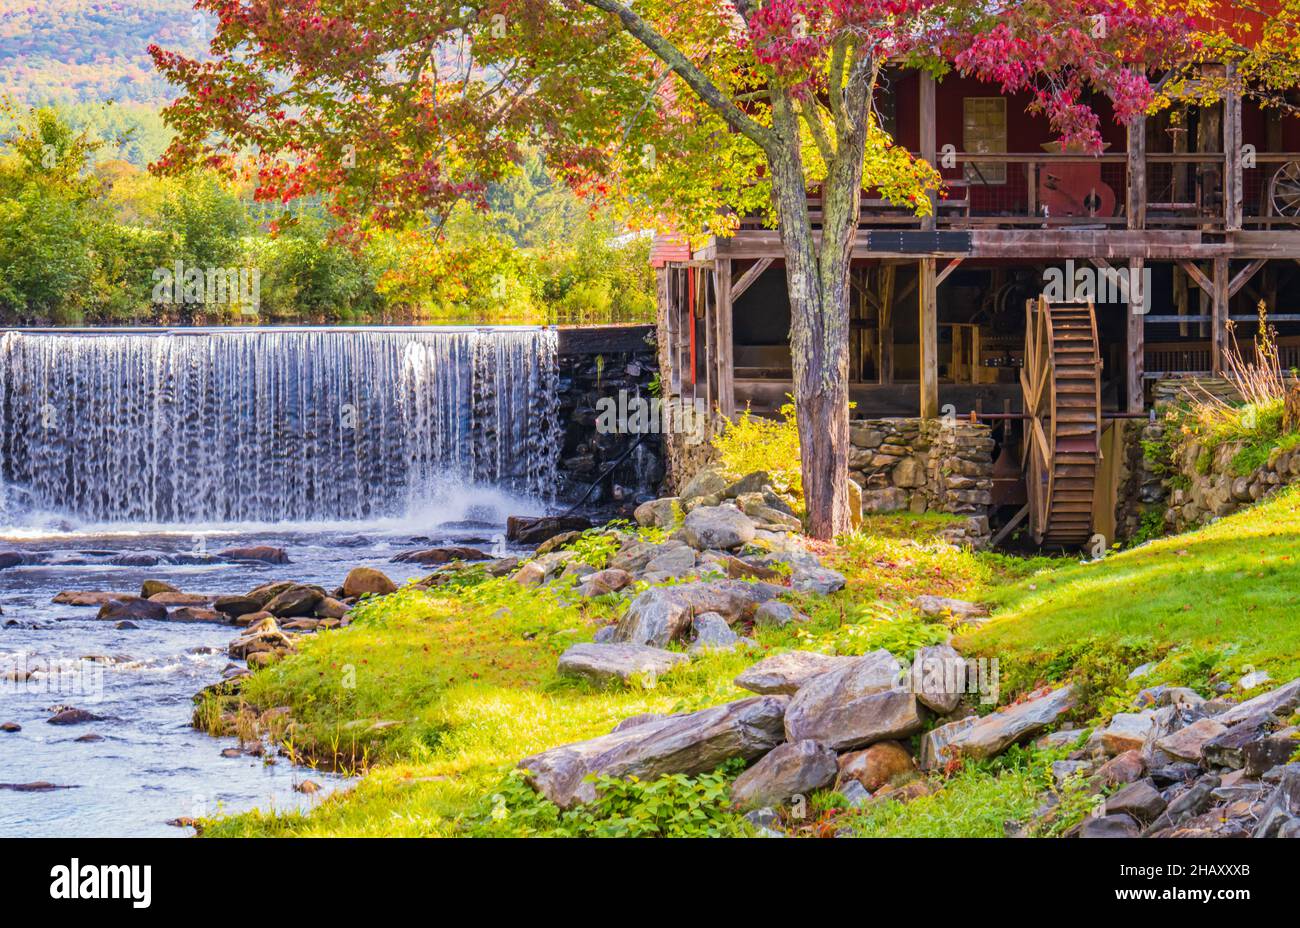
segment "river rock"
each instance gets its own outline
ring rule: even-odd
[[[159,620],[167,618],[167,608],[160,604],[137,598],[109,601],[102,606],[97,614],[98,619],[115,621],[122,620]]]
[[[683,534],[686,542],[692,547],[701,551],[711,549],[727,550],[741,547],[755,538],[755,528],[753,522],[739,510],[729,506],[696,508],[687,515],[683,524]]]
[[[1131,816],[1122,814],[1112,814],[1096,817],[1092,816],[1086,817],[1079,828],[1078,837],[1083,838],[1133,838],[1139,835],[1139,825]]]
[[[321,598],[314,608],[314,617],[321,619],[342,619],[348,615],[350,608],[347,604],[335,598],[326,596]]]
[[[277,617],[310,616],[317,605],[323,597],[321,591],[317,588],[301,585],[295,585],[280,593],[266,603],[264,609]]]
[[[579,594],[585,597],[591,597],[610,594],[623,589],[632,582],[632,576],[625,571],[615,568],[608,568],[588,574],[578,588]]]
[[[959,755],[980,758],[995,756],[1013,744],[1039,733],[1056,721],[1075,704],[1071,686],[1066,686],[1039,697],[984,717],[952,740],[949,747]]]
[[[787,699],[774,696],[758,696],[707,709],[648,721],[627,730],[555,748],[522,759],[518,766],[528,772],[528,782],[543,795],[564,809],[596,798],[596,785],[586,779],[591,774],[651,780],[666,774],[680,773],[690,775],[711,771],[725,761],[736,757],[751,760],[767,753],[784,740],[782,725]]]
[[[1155,722],[1151,713],[1116,713],[1107,727],[1100,732],[1100,738],[1103,749],[1110,756],[1115,756],[1130,750],[1140,750],[1153,730]]]
[[[854,659],[842,667],[814,677],[795,693],[786,714],[786,734],[789,741],[810,739],[820,741],[837,750],[862,747],[878,741],[896,739],[916,733],[924,727],[926,712],[913,694],[900,686],[902,667],[890,652],[882,649]]]
[[[512,516],[507,519],[507,539],[524,545],[537,545],[555,536],[565,532],[586,530],[592,526],[590,520],[584,517],[568,515],[569,516],[554,516],[532,517]]]
[[[618,625],[616,637],[618,641],[662,647],[684,636],[695,613],[716,612],[730,623],[751,617],[758,606],[783,592],[783,588],[768,584],[730,581],[686,583],[672,586],[650,588],[639,594],[631,603]]]
[[[173,610],[167,616],[168,620],[180,622],[210,622],[225,623],[230,621],[230,617],[226,614],[217,610],[191,606],[184,606]]]
[[[133,594],[97,591],[62,591],[53,597],[52,602],[56,604],[83,607],[100,607],[114,601],[125,601],[137,598]]]
[[[1089,780],[1096,789],[1111,788],[1133,782],[1141,778],[1146,771],[1147,766],[1141,752],[1137,750],[1130,750],[1112,758],[1102,765]]]
[[[805,795],[828,785],[834,780],[837,768],[835,752],[814,741],[807,740],[780,744],[737,778],[731,789],[732,802],[742,808],[755,808],[779,804],[797,795]]]
[[[149,601],[166,606],[197,606],[204,607],[210,605],[215,597],[207,594],[175,592],[160,592],[148,597]]]
[[[67,707],[60,710],[47,720],[48,724],[57,725],[71,725],[82,724],[95,721],[102,721],[103,717],[79,708]]]
[[[142,582],[140,598],[148,599],[154,595],[160,593],[180,593],[179,588],[160,580],[153,579],[149,579]]]
[[[260,611],[264,603],[248,596],[233,595],[216,597],[212,604],[213,608],[233,618],[243,615]]]
[[[863,750],[842,754],[838,760],[838,771],[837,790],[849,781],[857,781],[869,792],[873,793],[896,778],[913,773],[917,767],[911,755],[903,745],[895,741],[881,741]]]
[[[805,618],[794,607],[778,600],[771,600],[760,605],[754,615],[754,625],[761,628],[780,628]]]
[[[442,546],[420,550],[400,553],[392,558],[392,562],[407,563],[417,563],[423,565],[440,565],[458,561],[475,561],[490,560],[491,556],[475,548],[463,546]],[[355,568],[349,577],[358,570],[368,571],[372,568]],[[375,570],[374,573],[388,580],[381,572]],[[388,583],[393,586],[392,593],[397,589],[390,579]],[[378,584],[378,581],[372,578],[371,583]]]
[[[354,567],[347,575],[342,586],[342,593],[345,598],[354,598],[366,595],[387,595],[397,591],[397,584],[381,571],[368,567]]]
[[[254,561],[280,565],[291,563],[284,549],[270,546],[251,546],[230,548],[217,553],[217,557],[237,561]]]
[[[248,592],[247,598],[253,601],[257,610],[264,609],[266,605],[279,594],[296,586],[293,581],[273,581],[256,587]]]
[[[638,506],[634,512],[634,517],[639,525],[643,527],[672,528],[681,512],[681,499],[677,497],[666,497],[645,502]]]
[[[25,561],[24,555],[18,552],[10,551],[0,551],[0,569],[6,569],[22,565]]]
[[[269,651],[290,651],[294,649],[293,641],[280,631],[273,618],[265,618],[250,626],[245,633],[230,643],[226,652],[231,658],[246,659],[250,654]]]
[[[683,577],[696,566],[696,553],[689,545],[669,543],[661,547],[661,550],[648,560],[644,569],[644,575],[647,579],[652,575],[660,575],[662,579]]]
[[[761,694],[781,694],[792,695],[814,677],[851,664],[856,659],[852,657],[834,656],[808,651],[790,651],[766,658],[750,667],[735,678],[734,682],[737,687]]]
[[[571,646],[560,658],[557,669],[561,675],[581,677],[604,683],[616,679],[622,682],[642,682],[650,684],[659,676],[688,661],[685,655],[657,648],[630,644],[609,644],[582,643]]]
[[[921,595],[912,600],[912,604],[923,616],[933,618],[942,617],[949,615],[959,619],[969,619],[986,617],[989,611],[982,605],[957,599],[932,595]]]
[[[15,733],[22,730],[22,726],[18,723],[14,722],[5,722],[0,725],[0,732],[7,733]]]
[[[797,567],[793,572],[791,579],[791,587],[799,593],[826,596],[843,589],[846,584],[846,578],[838,572],[831,569],[819,566],[815,567]]]
[[[1148,778],[1131,783],[1121,789],[1106,800],[1105,807],[1106,814],[1127,814],[1142,823],[1148,823],[1155,820],[1164,810],[1167,804],[1161,793],[1157,790],[1153,781]]]
[[[938,726],[921,736],[919,761],[921,769],[928,771],[941,769],[956,758],[957,754],[952,748],[953,741],[980,721],[977,716],[970,716]]]

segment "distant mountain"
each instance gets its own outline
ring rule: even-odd
[[[188,0],[0,0],[0,93],[26,104],[120,102],[161,106],[175,97],[177,91],[155,72],[145,49],[154,42],[168,49],[195,55],[205,50],[212,30],[210,15],[195,12]]]

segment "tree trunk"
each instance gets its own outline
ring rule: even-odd
[[[787,286],[791,312],[791,353],[800,440],[802,480],[810,536],[827,541],[850,528],[848,480],[849,419],[848,368],[849,262],[859,206],[862,153],[859,149],[854,172],[852,155],[836,162],[849,162],[846,171],[832,171],[823,189],[822,240],[819,247],[814,239],[807,207],[804,172],[799,151],[797,118],[788,103],[777,95],[773,109],[774,124],[783,143],[777,157],[772,159],[773,192],[786,265]]]

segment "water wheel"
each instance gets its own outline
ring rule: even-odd
[[[1300,162],[1292,161],[1283,164],[1275,173],[1270,182],[1268,195],[1271,208],[1275,215],[1289,217],[1300,217]]]
[[[1043,297],[1028,302],[1024,363],[1021,375],[1026,421],[1023,456],[1031,534],[1037,544],[1052,547],[1072,547],[1084,545],[1092,535],[1094,494],[1100,455],[1100,358],[1093,304],[1053,306]]]

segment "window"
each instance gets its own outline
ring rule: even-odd
[[[963,149],[969,153],[1005,153],[1007,149],[1007,114],[1006,99],[1002,97],[966,97],[964,101],[963,124]],[[1005,184],[1007,177],[1006,163],[968,162],[965,169],[966,181],[972,184]]]

